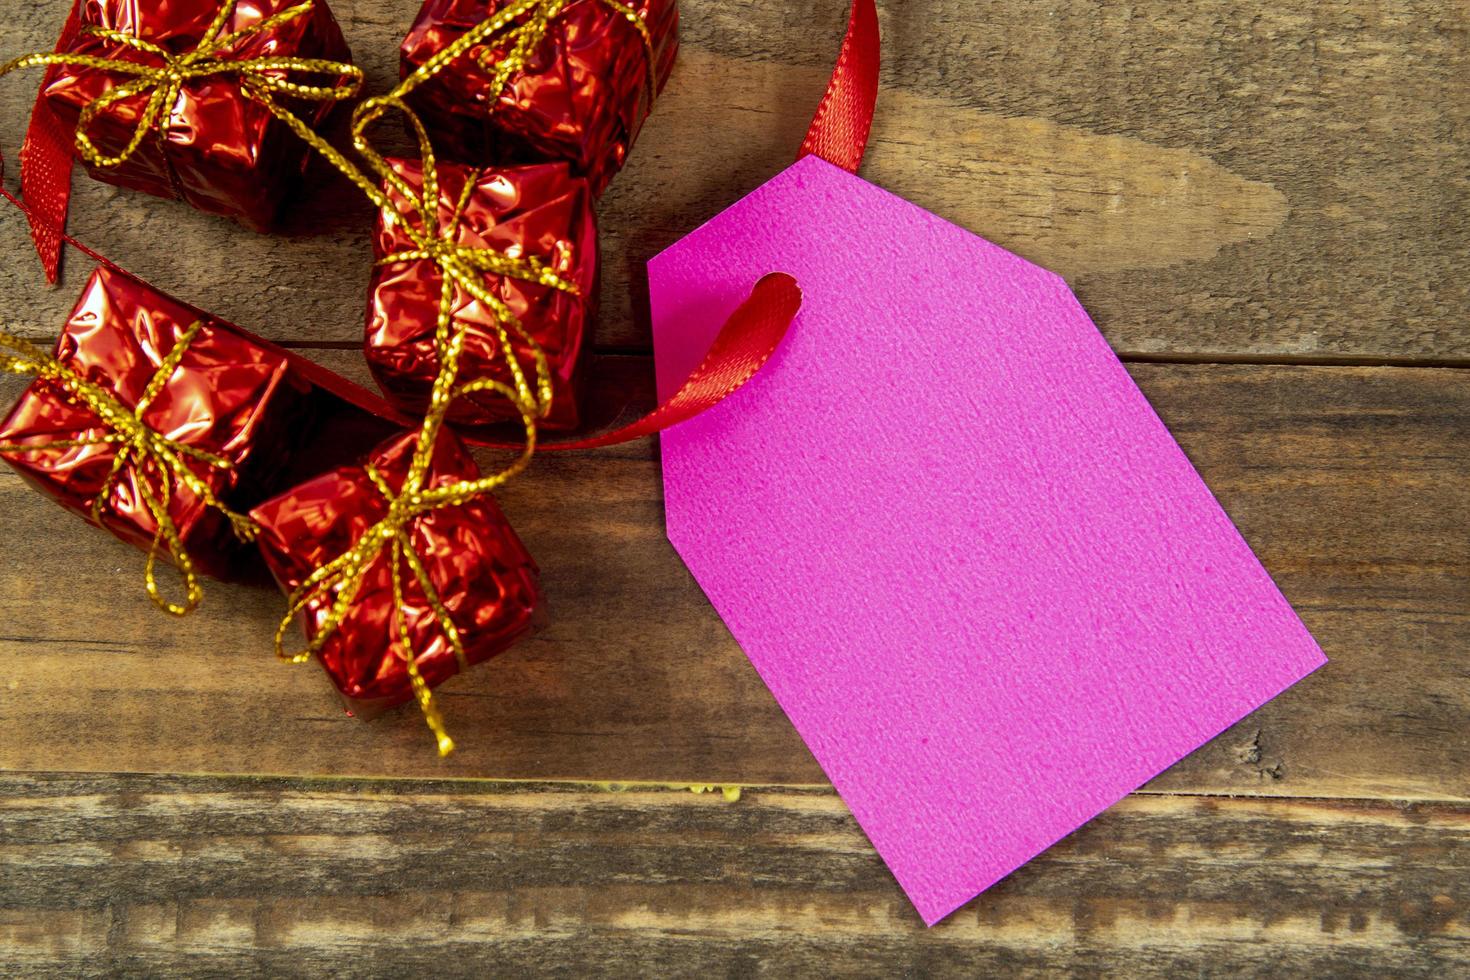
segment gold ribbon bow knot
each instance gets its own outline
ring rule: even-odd
[[[120,402],[114,395],[32,343],[10,333],[0,330],[0,347],[15,353],[0,356],[0,370],[13,374],[32,376],[50,382],[64,398],[94,414],[107,432],[97,437],[0,444],[0,453],[11,454],[109,444],[118,446],[108,474],[90,504],[91,520],[101,526],[103,509],[131,461],[140,499],[154,520],[156,529],[145,567],[146,592],[157,607],[179,617],[195,610],[203,597],[197,572],[170,513],[175,482],[196,496],[204,505],[226,516],[237,536],[248,541],[257,528],[247,516],[232,511],[219,500],[211,486],[196,474],[190,463],[223,470],[233,468],[229,460],[169,438],[149,427],[142,418],[152,401],[162,392],[204,324],[196,320],[178,339],[131,410]],[[155,574],[159,554],[167,554],[178,571],[187,593],[182,604],[164,598]]]
[[[520,279],[579,296],[578,287],[536,256],[514,256],[492,248],[467,245],[460,241],[460,228],[481,171],[469,172],[448,222],[439,221],[440,192],[436,160],[428,137],[416,115],[407,109],[396,93],[363,102],[354,113],[353,134],[357,150],[400,198],[410,203],[411,216],[391,208],[385,213],[400,226],[415,246],[379,258],[378,265],[418,260],[433,261],[441,271],[441,293],[435,332],[436,346],[444,363],[453,320],[454,292],[456,285],[493,315],[493,328],[511,377],[511,385],[492,388],[516,405],[523,416],[544,418],[552,407],[551,369],[542,349],[505,302],[488,287],[486,276]],[[405,112],[417,135],[422,162],[421,187],[415,189],[364,139],[364,130],[390,106]],[[514,351],[512,333],[534,362],[534,391]]]
[[[407,474],[395,493],[375,466],[366,465],[366,474],[388,504],[387,513],[361,535],[350,549],[313,571],[288,597],[287,611],[276,630],[275,647],[278,657],[292,663],[302,663],[319,654],[329,639],[343,624],[371,567],[387,550],[393,597],[393,621],[397,632],[395,654],[403,660],[415,699],[435,739],[441,758],[455,750],[431,689],[419,670],[405,614],[404,567],[419,585],[429,609],[463,671],[469,667],[461,633],[440,596],[412,540],[413,525],[420,518],[442,508],[464,505],[479,495],[492,491],[525,468],[535,451],[535,420],[526,420],[527,444],[514,462],[493,475],[426,488],[435,445],[451,401],[478,391],[504,389],[501,383],[482,379],[455,386],[451,374],[442,371],[435,385],[425,423],[419,432]],[[304,648],[294,653],[286,652],[286,637],[298,615],[312,605],[329,601],[330,605]],[[450,340],[447,353],[456,363],[465,333],[459,330]]]
[[[178,54],[128,33],[92,25],[82,26],[83,32],[159,58],[163,65],[151,65],[125,59],[66,52],[33,53],[0,65],[0,77],[20,68],[61,64],[104,70],[133,77],[86,104],[80,114],[76,131],[76,149],[84,161],[99,168],[117,167],[132,157],[150,133],[165,134],[172,108],[177,102],[185,82],[222,73],[239,76],[243,90],[278,115],[285,111],[272,98],[276,92],[309,101],[339,101],[355,97],[363,82],[363,72],[355,66],[332,60],[278,56],[235,60],[220,54],[244,39],[274,29],[311,11],[315,0],[306,0],[234,32],[223,31],[235,9],[237,0],[225,0],[195,49]],[[114,156],[98,150],[88,132],[94,119],[117,103],[147,92],[149,97],[126,146]],[[309,85],[280,77],[285,71],[338,76],[346,80],[333,85]]]

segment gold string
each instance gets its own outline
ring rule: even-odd
[[[163,69],[83,55],[31,55],[0,67],[0,76],[21,66],[67,63],[127,72],[137,77],[88,105],[78,126],[77,144],[88,162],[120,162],[133,152],[186,79],[225,71],[241,75],[242,88],[343,174],[383,214],[385,223],[401,227],[413,246],[380,258],[380,264],[432,260],[443,274],[435,335],[440,364],[406,478],[395,495],[372,466],[366,472],[388,504],[387,514],[340,556],[317,568],[291,593],[275,638],[277,655],[297,663],[318,655],[350,611],[369,566],[388,548],[399,648],[415,697],[443,757],[454,749],[429,686],[419,672],[403,612],[403,568],[407,565],[462,668],[467,665],[461,632],[451,618],[411,541],[413,521],[441,507],[460,506],[506,482],[527,467],[535,449],[537,420],[550,413],[552,398],[551,372],[545,353],[508,306],[486,287],[486,276],[516,278],[577,295],[577,287],[539,259],[460,244],[459,225],[478,176],[470,175],[449,222],[440,224],[437,164],[426,128],[405,102],[406,96],[475,45],[504,32],[511,52],[491,66],[483,54],[478,62],[491,73],[496,98],[533,52],[569,0],[517,0],[436,53],[387,94],[365,100],[355,108],[351,127],[354,147],[377,180],[372,179],[272,96],[278,91],[305,99],[338,100],[355,96],[363,76],[354,66],[308,59],[266,58],[229,62],[214,57],[227,44],[306,12],[310,0],[231,36],[218,36],[235,1],[227,0],[197,49],[181,57],[117,32],[102,35],[165,59]],[[436,440],[455,399],[483,392],[502,395],[518,410],[527,438],[521,454],[497,473],[434,488],[425,487]],[[493,314],[493,328],[510,376],[510,384],[489,378],[457,383],[467,327],[453,316],[456,286]],[[113,102],[152,90],[132,142],[116,158],[101,157],[84,134],[87,124]],[[366,130],[391,109],[406,115],[422,158],[422,179],[417,190],[369,143]],[[329,599],[331,604],[302,651],[288,654],[284,642],[294,620],[312,604]],[[598,0],[627,19],[638,30],[646,51],[650,102],[656,88],[655,50],[649,29],[635,10],[617,0]],[[349,76],[351,87],[301,86],[269,75],[280,70],[314,71]],[[534,385],[517,356],[512,335],[532,359]],[[166,507],[168,489],[165,483],[159,499],[149,495],[149,507]],[[405,214],[384,188],[391,189],[409,208]]]
[[[166,437],[143,422],[143,414],[167,384],[204,324],[196,320],[178,339],[131,410],[118,401],[114,395],[37,346],[16,335],[0,330],[0,348],[14,353],[0,356],[0,372],[37,377],[50,383],[67,400],[93,413],[108,432],[93,438],[0,444],[0,454],[16,454],[108,444],[118,446],[108,474],[89,507],[93,523],[102,524],[104,506],[131,461],[141,500],[155,521],[156,529],[145,567],[146,592],[157,607],[172,615],[183,616],[194,610],[202,599],[202,590],[196,570],[169,512],[175,481],[193,493],[203,504],[223,514],[241,539],[253,538],[256,527],[248,517],[230,510],[218,499],[212,488],[193,471],[190,461],[223,471],[232,468],[231,461]],[[181,604],[165,599],[157,582],[156,563],[161,553],[169,555],[185,587],[185,599]]]
[[[0,66],[0,77],[18,69],[35,66],[68,65],[108,71],[133,76],[90,102],[80,112],[75,137],[77,153],[90,165],[101,168],[117,167],[133,156],[151,131],[161,136],[167,131],[171,111],[187,81],[222,74],[238,75],[244,92],[270,107],[276,107],[273,96],[278,93],[309,101],[340,101],[356,97],[364,80],[362,70],[348,63],[321,59],[273,56],[234,60],[220,53],[243,39],[271,30],[310,12],[315,0],[306,0],[239,30],[223,34],[224,27],[235,10],[236,0],[225,0],[195,49],[177,54],[151,42],[120,31],[93,25],[82,26],[82,32],[150,55],[164,62],[160,67],[122,59],[68,52],[30,53]],[[117,103],[147,93],[149,97],[129,139],[121,151],[110,156],[99,150],[88,133],[93,120]],[[281,71],[344,76],[345,80],[333,85],[309,85],[281,78]]]
[[[385,221],[401,226],[414,247],[381,258],[382,263],[429,260],[441,269],[441,289],[435,335],[440,364],[406,479],[394,495],[372,467],[367,473],[389,504],[388,513],[343,554],[314,570],[288,597],[287,608],[274,637],[277,656],[295,664],[316,657],[347,617],[369,567],[388,548],[398,636],[398,655],[403,659],[414,697],[443,757],[455,749],[430,688],[419,672],[403,613],[402,567],[408,566],[462,668],[468,665],[461,634],[433,585],[410,537],[413,521],[440,507],[462,505],[502,484],[525,468],[534,452],[537,419],[549,411],[551,398],[550,368],[543,351],[511,311],[484,283],[487,274],[518,278],[575,294],[578,288],[535,257],[514,257],[486,248],[474,248],[458,243],[459,226],[476,182],[470,175],[448,223],[439,225],[437,165],[426,131],[395,91],[359,105],[353,119],[353,143],[374,174],[412,208],[405,215],[383,189],[291,113],[267,102],[267,106],[359,188],[383,212]],[[512,463],[493,475],[429,490],[424,487],[437,438],[453,400],[480,392],[499,393],[515,406],[526,431],[526,447]],[[457,384],[466,328],[452,329],[456,285],[493,313],[495,333],[512,378],[511,384],[488,378]],[[405,113],[419,141],[423,175],[418,193],[368,142],[365,129],[391,108]],[[331,602],[303,650],[289,654],[284,643],[295,619],[312,604]],[[534,360],[536,384],[533,390],[512,348],[513,332]]]
[[[362,101],[355,109],[351,128],[354,148],[380,182],[371,179],[285,109],[276,113],[352,182],[383,212],[385,221],[402,229],[412,245],[381,258],[379,264],[432,260],[441,270],[441,288],[434,336],[440,364],[406,479],[395,495],[372,467],[367,472],[389,505],[387,514],[343,554],[316,569],[292,593],[275,638],[278,657],[300,663],[318,654],[348,615],[370,565],[387,551],[394,594],[398,655],[403,658],[414,696],[443,756],[454,750],[433,694],[419,672],[403,612],[403,576],[405,566],[419,585],[439,627],[462,667],[468,666],[461,633],[438,594],[411,539],[412,522],[439,507],[462,505],[502,484],[525,468],[534,453],[537,421],[551,410],[551,373],[545,353],[507,305],[486,286],[486,276],[513,277],[577,295],[578,287],[535,256],[512,256],[492,249],[467,246],[458,241],[461,223],[479,174],[469,173],[448,221],[440,222],[437,161],[426,128],[404,101],[406,94],[470,45],[460,46],[431,60],[389,93]],[[424,487],[437,436],[455,399],[486,391],[504,397],[518,410],[526,435],[525,449],[511,464],[491,475],[430,490]],[[456,286],[487,309],[510,376],[509,383],[488,378],[457,384],[467,327],[453,316]],[[403,113],[417,142],[422,162],[420,187],[415,188],[370,144],[367,129],[391,109]],[[295,619],[311,605],[331,603],[304,649],[289,654],[284,643]],[[487,22],[503,24],[534,4],[522,1]],[[512,335],[532,359],[534,384],[518,358]],[[389,194],[389,190],[407,205],[403,211]]]

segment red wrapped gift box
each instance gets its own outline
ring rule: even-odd
[[[537,567],[490,495],[481,493],[464,503],[447,505],[411,517],[402,532],[458,633],[465,660],[461,663],[424,589],[406,558],[395,563],[393,550],[386,544],[369,558],[349,608],[316,655],[352,713],[367,718],[416,697],[405,659],[410,656],[430,689],[468,666],[491,658],[540,625],[543,614]],[[309,480],[256,507],[250,514],[260,527],[258,538],[264,558],[284,590],[292,594],[316,571],[355,548],[391,512],[390,494],[400,493],[414,455],[417,434],[401,434],[380,445],[369,455],[370,466],[339,467]],[[478,478],[481,473],[462,442],[448,430],[439,431],[423,487],[428,490]],[[301,606],[308,642],[319,634],[335,600],[340,583],[307,598]],[[398,576],[402,602],[395,599],[394,576]],[[409,648],[403,648],[401,628],[408,632]]]
[[[536,260],[576,287],[575,293],[508,275],[485,274],[484,280],[493,295],[505,304],[546,355],[551,374],[553,404],[541,424],[550,429],[571,429],[578,424],[579,365],[588,349],[598,283],[595,219],[586,181],[572,176],[562,163],[480,170],[448,163],[436,167],[439,188],[438,227],[431,233],[461,248]],[[373,373],[389,400],[409,413],[422,414],[439,367],[436,328],[445,273],[431,257],[383,261],[417,247],[402,225],[416,212],[390,185],[384,186],[397,211],[379,214],[374,243],[376,265],[370,282],[365,352]],[[455,325],[468,330],[458,378],[463,382],[487,377],[509,383],[511,377],[495,330],[496,314],[452,283]],[[511,402],[490,393],[479,393],[457,402],[449,416],[454,423],[478,425],[520,418]],[[419,161],[388,160],[390,166],[416,190],[423,186]],[[534,376],[533,356],[524,344],[513,339],[512,352],[529,378]],[[472,185],[460,209],[467,182]]]
[[[628,17],[629,12],[643,21],[653,46],[653,85],[660,90],[668,77],[677,52],[677,0],[541,0],[508,27],[513,30],[541,12],[553,14],[541,40],[534,46],[524,66],[497,86],[492,66],[511,50],[515,40],[504,31],[471,49],[413,91],[409,103],[429,127],[437,153],[470,164],[566,161],[586,177],[598,196],[623,164],[651,107],[648,43]],[[515,0],[426,0],[400,48],[402,76],[406,76],[494,13],[517,5]]]
[[[160,523],[149,501],[161,502],[195,568],[217,576],[231,570],[241,548],[229,518],[179,479],[179,474],[159,462],[161,453],[173,454],[221,503],[240,514],[269,493],[265,483],[288,456],[287,441],[308,388],[280,354],[263,348],[226,323],[212,319],[115,270],[100,266],[91,276],[55,348],[54,359],[72,375],[94,385],[134,420],[167,442],[150,451],[53,378],[39,377],[30,384],[0,426],[0,445],[31,447],[0,453],[27,482],[66,507],[125,540],[153,550]],[[207,454],[226,465],[214,465],[199,454]]]
[[[200,210],[231,216],[256,231],[269,228],[287,191],[307,166],[309,148],[260,102],[246,93],[240,75],[220,66],[214,72],[186,78],[154,131],[146,133],[133,155],[111,167],[86,166],[95,179],[161,196],[181,198]],[[198,48],[221,9],[221,0],[182,0],[144,5],[131,0],[82,0],[79,11],[80,30],[66,52],[165,68],[165,58],[127,42],[88,33],[89,26],[118,32],[180,57]],[[211,56],[219,62],[237,62],[273,56],[350,62],[350,51],[324,0],[314,0],[310,10],[263,31],[243,35]],[[136,79],[128,73],[80,65],[59,64],[52,68],[41,94],[68,130],[76,128],[84,108]],[[100,107],[85,131],[102,155],[117,156],[128,146],[159,83]],[[233,34],[291,7],[299,0],[236,0],[218,36]],[[336,101],[307,102],[283,97],[280,101],[313,127],[321,125]],[[268,75],[326,87],[342,79],[274,70]]]

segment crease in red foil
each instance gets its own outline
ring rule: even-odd
[[[552,412],[539,423],[548,430],[569,430],[579,425],[580,368],[591,345],[590,331],[598,292],[597,230],[588,186],[562,163],[480,169],[442,162],[436,168],[439,185],[438,221],[443,229],[455,221],[456,208],[467,181],[475,185],[455,225],[454,244],[491,249],[511,256],[534,257],[577,287],[577,294],[513,277],[486,275],[486,282],[545,354],[552,375]],[[430,258],[375,265],[370,281],[365,340],[365,356],[388,401],[410,414],[422,415],[440,364],[434,337],[444,276],[439,265]],[[455,286],[454,321],[467,331],[458,381],[491,378],[508,383],[511,379],[495,329],[495,313]],[[375,259],[414,248],[414,241],[401,229],[402,220],[416,220],[413,207],[385,183],[384,189],[395,205],[395,214],[379,213],[373,242]],[[461,399],[451,410],[448,420],[459,425],[480,425],[520,419],[517,410],[506,399],[488,392]],[[392,159],[388,162],[415,190],[422,186],[421,162]],[[535,360],[525,345],[514,341],[511,353],[529,374]]]
[[[490,494],[481,494],[462,504],[442,507],[414,517],[409,534],[436,593],[460,634],[467,664],[473,665],[495,656],[543,624],[544,615],[538,568]],[[403,604],[394,603],[391,549],[385,548],[374,558],[344,619],[323,645],[316,657],[352,713],[366,719],[415,698],[404,657],[411,655],[426,684],[433,688],[461,670],[458,659],[417,578],[402,568]],[[362,465],[339,467],[306,481],[253,509],[261,552],[283,590],[291,594],[317,569],[342,555],[389,513],[390,503]],[[478,478],[481,472],[462,441],[446,428],[437,435],[426,489]],[[397,494],[409,470],[418,434],[406,433],[383,442],[367,458],[389,489]],[[309,642],[317,634],[337,595],[335,586],[307,604],[301,618]],[[402,649],[396,613],[404,618],[412,653]]]
[[[470,165],[565,161],[586,178],[597,196],[623,165],[651,108],[647,45],[625,15],[603,0],[571,0],[555,18],[524,68],[514,73],[498,93],[486,64],[499,60],[506,52],[493,44],[477,45],[411,94],[409,103],[429,128],[437,154]],[[512,0],[426,0],[400,48],[401,73],[404,77],[494,13],[511,5]],[[630,0],[625,5],[645,23],[653,43],[655,91],[661,90],[671,72],[678,45],[678,12],[676,0]]]
[[[186,80],[159,133],[149,134],[131,157],[112,168],[84,165],[94,179],[159,196],[182,199],[200,210],[229,216],[255,230],[269,230],[284,198],[306,169],[311,150],[259,102],[245,94],[237,77],[221,73]],[[123,32],[178,54],[196,47],[219,10],[218,0],[157,0],[144,5],[132,0],[83,0],[79,10],[79,23]],[[351,62],[350,50],[324,0],[314,0],[311,12],[242,39],[220,54],[240,60],[265,57],[292,57]],[[123,73],[76,65],[56,65],[40,93],[68,132],[75,130],[83,108],[130,79]],[[113,156],[126,146],[148,101],[147,92],[114,103],[93,117],[87,132],[100,151]],[[78,33],[68,52],[155,66],[163,64],[157,55],[83,31]],[[294,5],[294,0],[239,0],[222,32],[232,33]],[[321,126],[337,104],[284,98],[280,101],[314,128]]]
[[[91,275],[56,345],[54,356],[67,367],[111,393],[123,406],[134,407],[168,355],[194,322],[203,323],[163,388],[142,413],[143,424],[173,441],[226,460],[231,466],[223,469],[188,460],[191,471],[225,504],[240,513],[267,495],[270,477],[286,463],[289,439],[309,386],[292,372],[285,358],[254,343],[222,321],[213,320],[123,274],[102,266]],[[47,447],[45,443],[66,439],[85,440],[107,436],[111,432],[91,410],[71,400],[50,380],[36,379],[25,390],[0,425],[0,444],[39,444],[35,450],[3,453],[3,457],[29,485],[92,523],[93,502],[107,485],[119,447],[114,441],[69,447]],[[236,569],[242,547],[228,520],[178,481],[170,478],[168,512],[192,561],[201,573],[221,577]],[[144,485],[155,486],[167,476],[154,472],[154,464],[133,455],[125,463],[99,509],[100,527],[146,551],[152,547],[159,524],[143,499]]]

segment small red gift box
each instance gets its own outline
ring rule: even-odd
[[[179,563],[178,546],[196,570],[217,576],[230,570],[240,551],[233,518],[267,495],[266,480],[288,456],[287,441],[308,386],[291,371],[286,360],[226,324],[208,317],[115,270],[100,266],[91,276],[51,356],[12,358],[23,362],[50,361],[38,373],[0,426],[0,455],[33,487],[117,536]]]
[[[500,31],[470,49],[412,92],[410,103],[429,128],[437,153],[472,164],[566,161],[586,177],[598,196],[623,164],[650,109],[654,89],[662,89],[677,55],[677,0],[477,0],[426,0],[401,47],[401,73],[405,77],[494,14],[515,8],[525,10]],[[538,33],[523,64],[499,82],[495,64],[513,53],[527,26]]]
[[[103,158],[124,158],[104,167],[82,159],[94,179],[162,196],[181,198],[202,211],[227,215],[258,231],[269,228],[287,191],[307,166],[309,148],[250,91],[254,81],[291,79],[310,86],[346,86],[346,77],[289,68],[253,65],[259,59],[309,59],[350,62],[350,51],[324,0],[314,0],[302,15],[285,14],[299,0],[183,0],[144,5],[131,0],[83,0],[78,11],[81,29],[62,53],[179,72],[183,79],[176,85],[166,75],[140,76],[137,72],[63,62],[53,67],[41,94],[68,130],[79,127]],[[278,100],[313,128],[322,124],[339,96],[309,102],[284,96]],[[169,102],[155,106],[155,122],[145,119],[154,98]]]
[[[367,718],[417,697],[408,659],[429,689],[463,669],[497,655],[540,624],[543,613],[537,566],[488,493],[407,516],[383,533],[411,467],[418,434],[401,434],[375,448],[367,465],[340,467],[313,478],[256,507],[250,514],[259,526],[258,540],[268,566],[301,613],[308,643],[319,637],[343,588],[356,588],[347,608],[315,653],[352,714]],[[478,479],[481,473],[462,442],[448,430],[439,431],[422,486],[427,491]],[[362,563],[351,587],[339,572],[308,596],[294,595],[312,575],[355,552]]]
[[[579,367],[588,349],[598,281],[595,217],[586,181],[572,176],[563,163],[479,170],[446,162],[436,167],[439,192],[436,227],[426,232],[457,250],[465,268],[506,259],[533,260],[574,287],[574,292],[516,276],[483,272],[483,284],[512,313],[545,355],[550,372],[552,398],[550,412],[540,423],[549,429],[572,429],[579,423]],[[387,399],[411,414],[423,414],[440,362],[435,333],[446,274],[442,262],[423,255],[404,222],[423,222],[414,204],[405,201],[389,182],[384,188],[396,210],[379,214],[374,241],[375,266],[370,284],[364,353]],[[454,328],[467,330],[458,378],[464,382],[487,378],[510,383],[511,376],[496,329],[497,315],[451,280]],[[485,391],[459,400],[449,414],[451,422],[478,426],[520,418],[516,407],[501,397]],[[419,161],[389,160],[389,165],[417,192],[424,185]],[[512,352],[528,378],[534,376],[534,355],[512,332]]]

